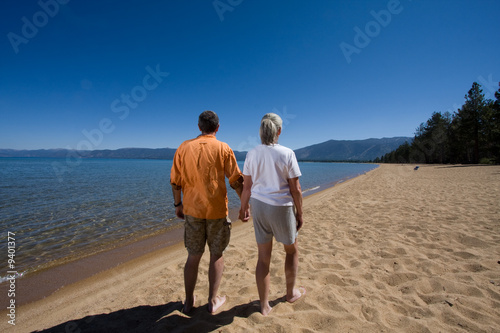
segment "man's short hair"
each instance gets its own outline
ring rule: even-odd
[[[204,133],[211,133],[215,132],[219,124],[219,119],[216,113],[212,111],[208,110],[203,112],[202,112],[199,117],[198,126],[199,124],[200,130]]]

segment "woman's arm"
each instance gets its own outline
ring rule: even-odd
[[[296,178],[292,178],[288,179],[288,183],[290,188],[290,192],[292,196],[296,210],[297,230],[297,231],[301,228],[303,224],[302,211],[302,193],[300,184],[299,179],[297,176]]]
[[[239,214],[239,218],[244,222],[248,221],[250,217],[250,212],[249,201],[251,194],[252,183],[252,179],[251,176],[243,175],[243,188],[240,199],[241,201],[241,205]]]

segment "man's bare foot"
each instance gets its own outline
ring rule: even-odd
[[[264,316],[266,316],[271,312],[272,308],[269,304],[268,302],[265,304],[261,304],[261,314]]]
[[[182,313],[187,314],[192,311],[196,298],[196,296],[194,296],[191,302],[188,302],[187,298],[184,302],[184,304],[183,308]]]
[[[215,296],[217,297],[213,300],[208,302],[208,311],[213,314],[214,313],[224,304],[226,300],[226,296]]]
[[[304,295],[306,294],[306,290],[304,287],[300,287],[298,288],[293,290],[293,296],[289,298],[287,295],[287,302],[292,303],[296,301]]]

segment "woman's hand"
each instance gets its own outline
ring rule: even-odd
[[[303,220],[302,215],[296,214],[296,218],[297,226],[297,231],[298,231],[302,228],[303,222]]]
[[[239,214],[239,219],[243,222],[247,222],[250,218],[250,212],[249,208],[245,209],[240,209]]]

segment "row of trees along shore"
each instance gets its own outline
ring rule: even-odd
[[[403,144],[393,151],[372,161],[376,163],[412,163],[465,164],[500,164],[500,88],[495,94],[496,100],[486,99],[479,84],[475,81],[465,98],[465,102],[462,107],[452,114],[448,113],[434,112],[424,125],[424,122],[417,128],[412,142]]]

